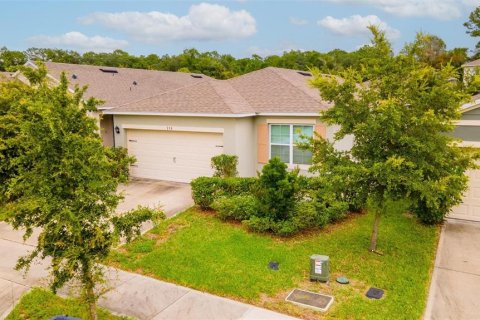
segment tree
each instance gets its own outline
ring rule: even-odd
[[[425,223],[439,223],[452,206],[461,201],[461,196],[467,185],[465,170],[473,165],[473,157],[462,150],[448,133],[454,129],[454,121],[460,117],[459,106],[469,97],[463,93],[460,82],[451,82],[459,76],[449,64],[438,69],[417,60],[416,56],[409,52],[394,56],[390,44],[385,38],[385,34],[374,27],[369,27],[373,34],[370,59],[362,67],[363,71],[349,69],[340,74],[341,78],[323,75],[316,70],[312,84],[319,89],[322,97],[326,100],[334,102],[334,106],[321,114],[321,120],[330,125],[338,125],[339,129],[334,139],[341,139],[347,135],[354,135],[354,142],[351,150],[342,152],[335,150],[332,143],[320,138],[314,140],[312,144],[313,160],[312,170],[324,176],[331,176],[334,181],[346,181],[349,193],[353,189],[367,195],[375,213],[369,250],[376,251],[380,217],[384,215],[391,200],[407,199],[411,201],[410,209]],[[370,81],[361,83],[365,77]]]
[[[464,25],[467,29],[466,33],[475,38],[476,38],[480,37],[480,6],[478,6],[477,8],[470,13],[468,21],[464,23]],[[480,41],[478,41],[475,48],[476,48],[475,55],[478,58],[480,54]]]
[[[406,45],[404,49],[405,54],[413,56],[419,61],[430,65],[438,68],[441,64],[446,62],[446,45],[444,41],[439,37],[435,35],[418,32],[415,39],[412,43]]]
[[[50,257],[51,287],[54,292],[71,280],[77,280],[81,285],[83,298],[88,306],[90,319],[96,319],[96,303],[98,296],[94,289],[103,278],[103,270],[100,264],[108,255],[113,245],[123,238],[129,241],[140,231],[140,223],[156,216],[152,210],[144,209],[116,217],[114,211],[121,197],[116,193],[118,184],[126,179],[126,170],[120,168],[115,156],[103,147],[95,121],[88,113],[96,110],[97,100],[93,99],[83,100],[84,89],[76,88],[74,93],[69,92],[67,77],[63,74],[57,87],[47,82],[45,67],[37,69],[23,68],[23,73],[28,79],[31,86],[15,82],[0,84],[0,91],[5,94],[0,100],[0,140],[3,146],[0,150],[2,158],[0,178],[5,189],[0,200],[8,222],[16,229],[21,228],[25,229],[24,239],[30,237],[34,228],[41,228],[38,243],[28,255],[18,259],[17,268],[27,270],[34,259]]]

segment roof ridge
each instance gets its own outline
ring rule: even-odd
[[[225,80],[221,79],[219,80],[215,79],[210,81],[212,83],[216,82],[221,83],[226,85],[238,95],[245,104],[250,110],[251,112],[255,112],[254,108],[250,105],[243,95],[239,92],[232,86],[230,82],[226,81],[230,79]],[[215,93],[225,104],[230,110],[233,114],[237,113],[232,109],[231,105],[227,102],[226,97],[221,95],[215,85],[212,85],[213,88]]]
[[[143,71],[151,72],[168,73],[180,73],[182,72],[165,70],[147,69],[140,68],[120,67],[102,65],[84,64],[68,63],[62,62],[46,61],[42,62],[46,64],[48,64],[46,63],[74,66],[88,67],[97,68],[107,68],[122,69],[126,70]],[[205,77],[212,78],[207,75],[200,73],[189,72],[184,74],[190,74],[201,75]]]

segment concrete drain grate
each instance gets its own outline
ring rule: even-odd
[[[327,311],[330,306],[333,302],[334,298],[331,296],[326,295],[312,292],[299,289],[294,289],[287,297],[285,300],[294,304],[320,311]]]

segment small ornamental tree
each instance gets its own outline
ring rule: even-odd
[[[280,221],[287,220],[292,212],[299,194],[298,181],[298,169],[288,173],[286,164],[282,162],[280,158],[274,156],[263,168],[258,180],[257,192],[257,196],[259,203],[259,213],[264,216],[275,221]]]
[[[342,152],[335,150],[331,143],[319,137],[312,142],[313,162],[312,170],[339,183],[345,182],[348,187],[367,195],[375,212],[375,216],[369,250],[376,250],[380,218],[385,212],[390,200],[408,199],[411,203],[411,208],[424,223],[439,223],[453,206],[460,202],[462,193],[466,188],[467,178],[464,173],[473,163],[473,157],[461,149],[449,134],[454,129],[455,121],[460,117],[459,106],[469,98],[462,91],[462,81],[451,81],[459,75],[449,64],[436,69],[418,60],[416,56],[407,53],[394,56],[385,35],[374,27],[369,27],[373,34],[370,58],[363,63],[362,72],[351,69],[341,73],[340,77],[326,76],[316,72],[312,84],[319,89],[322,97],[326,100],[334,102],[334,106],[321,114],[321,119],[324,123],[340,126],[334,139],[340,139],[353,134],[354,140],[351,150]],[[368,82],[362,82],[366,77]]]
[[[8,222],[16,229],[25,229],[24,239],[30,237],[34,228],[39,228],[40,232],[37,244],[29,254],[18,261],[17,269],[27,269],[36,258],[51,258],[50,268],[52,278],[51,287],[54,292],[72,279],[81,283],[82,295],[89,309],[89,319],[96,319],[96,302],[98,298],[95,287],[104,277],[100,264],[108,255],[112,247],[122,238],[129,240],[138,233],[141,222],[154,218],[154,212],[144,209],[138,214],[131,212],[121,216],[115,216],[115,209],[121,198],[116,192],[118,184],[126,179],[126,170],[119,167],[117,160],[104,148],[94,119],[87,114],[96,110],[97,99],[83,99],[84,89],[76,89],[74,93],[70,93],[66,77],[62,74],[59,85],[48,84],[45,68],[41,66],[37,69],[24,68],[23,73],[29,80],[30,86],[14,82],[0,85],[0,142],[2,195],[1,199]],[[123,158],[123,163],[126,167],[130,161]]]

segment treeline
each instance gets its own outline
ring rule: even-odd
[[[271,66],[291,69],[304,70],[315,67],[326,73],[337,73],[348,68],[359,68],[367,60],[372,58],[371,47],[366,45],[353,52],[348,52],[338,49],[323,53],[315,51],[293,51],[285,52],[281,55],[274,55],[263,57],[256,55],[245,58],[236,58],[229,54],[221,54],[215,51],[201,52],[195,49],[187,49],[177,55],[161,55],[154,54],[134,56],[122,50],[116,50],[110,53],[103,53],[87,52],[82,54],[78,52],[70,50],[43,48],[30,48],[24,51],[18,51],[10,50],[5,47],[0,49],[0,71],[13,71],[18,65],[22,65],[28,60],[36,60],[78,64],[82,64],[170,71],[201,73],[219,79],[226,79]],[[414,51],[418,60],[436,67],[449,62],[458,68],[468,60],[467,48],[457,48],[447,51],[445,41],[434,35],[418,33],[414,42],[407,44],[403,50]]]

